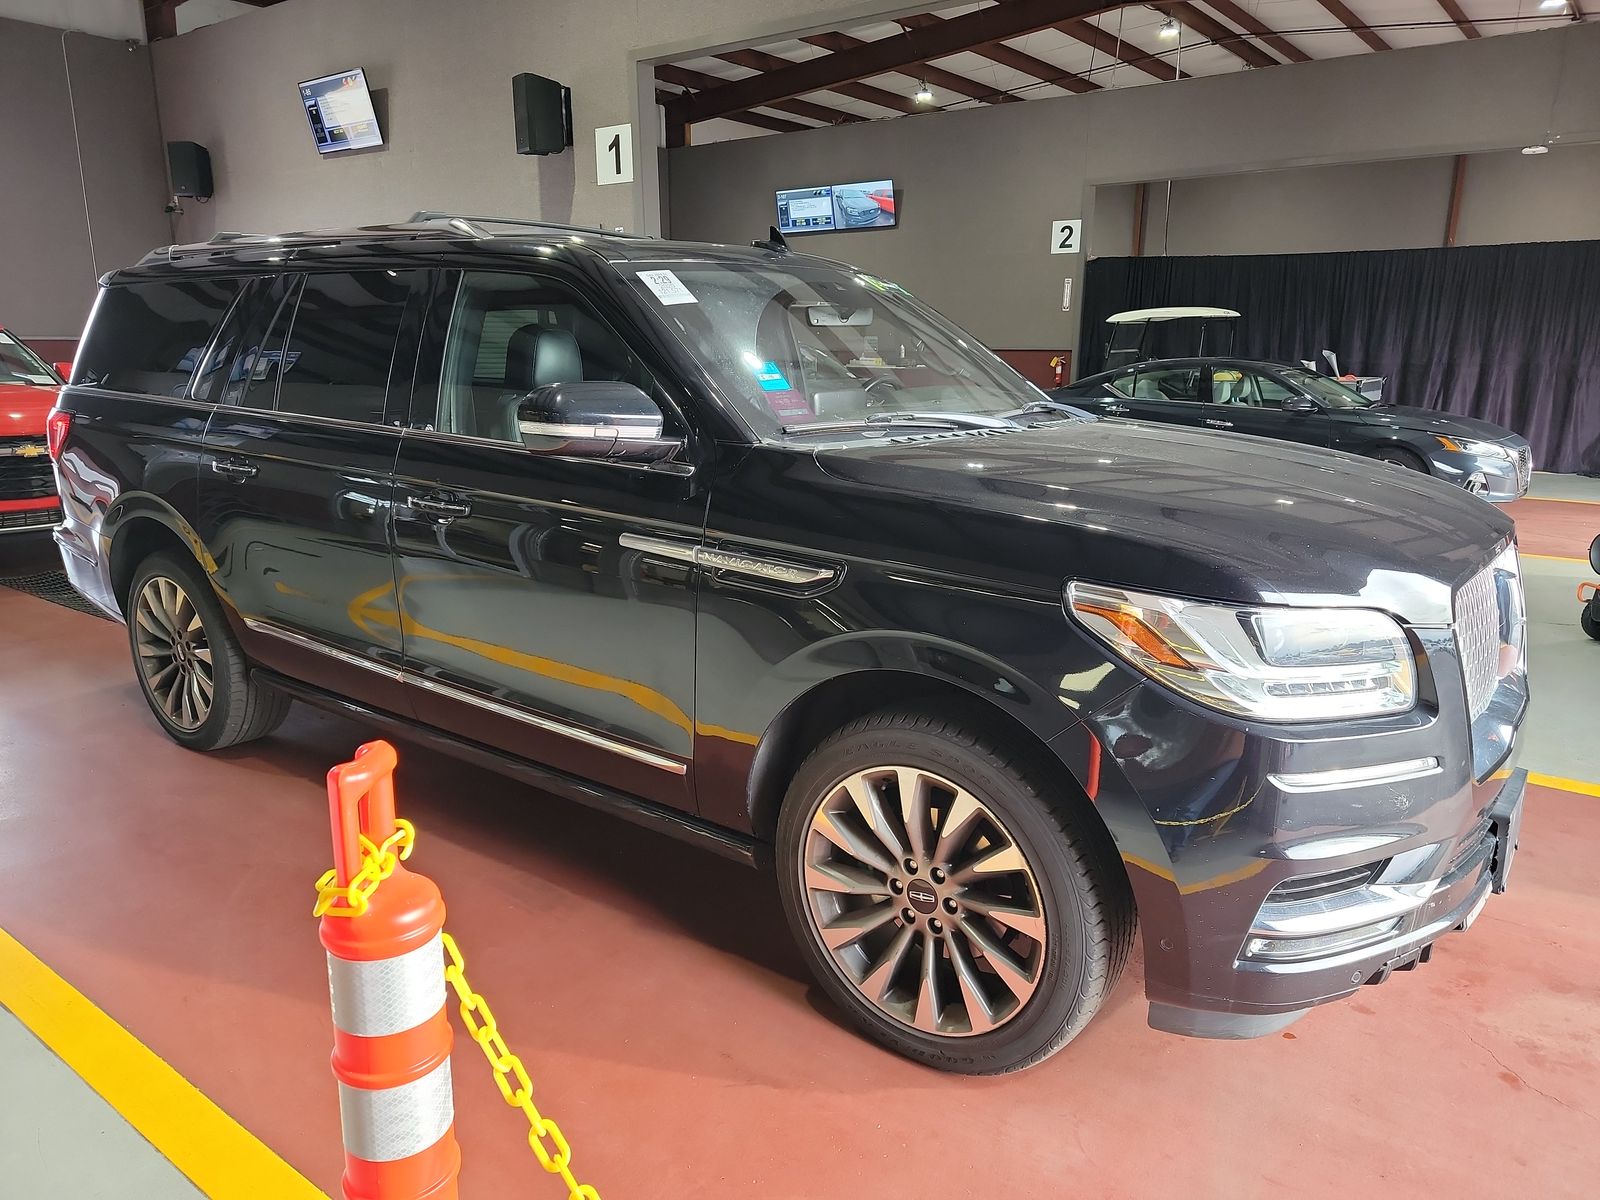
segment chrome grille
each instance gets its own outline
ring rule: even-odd
[[[1497,682],[1501,625],[1494,568],[1490,567],[1478,573],[1457,593],[1455,630],[1465,683],[1470,714],[1474,719],[1487,708]]]
[[[1514,450],[1514,459],[1519,488],[1525,489],[1531,481],[1531,447],[1524,445]]]

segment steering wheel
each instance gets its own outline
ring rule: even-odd
[[[900,390],[900,383],[895,379],[888,376],[879,376],[867,383],[863,389],[867,396],[870,404],[874,398],[874,389],[881,387],[890,392]],[[876,398],[878,403],[884,402],[888,396],[880,396]]]

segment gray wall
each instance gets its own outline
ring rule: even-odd
[[[1529,157],[1515,151],[1473,156],[1469,161],[1461,208],[1458,244],[1492,244],[1509,242],[1600,239],[1600,144],[1559,146],[1544,156]],[[1592,66],[1600,74],[1600,61]]]
[[[177,224],[181,240],[202,239],[219,230],[279,231],[403,219],[422,207],[637,228],[654,217],[645,185],[596,185],[593,130],[637,119],[637,58],[668,45],[744,45],[786,28],[829,28],[844,15],[908,8],[891,0],[684,0],[646,3],[635,0],[291,0],[158,43],[152,47],[166,137],[200,142],[210,149],[218,191],[211,206],[191,209]],[[297,98],[296,82],[356,66],[365,67],[387,140],[386,148],[318,157]],[[516,155],[510,78],[525,70],[557,79],[572,88],[575,148],[561,155],[542,158]],[[648,121],[636,132],[637,160],[653,174],[657,122],[652,85],[647,84]]]
[[[1445,233],[1454,156],[1304,168],[1148,183],[1144,253],[1193,255],[1318,252],[1439,246]],[[1457,245],[1600,239],[1600,144],[1570,144],[1543,156],[1528,157],[1518,150],[1468,156],[1457,235]],[[1132,251],[1134,186],[1110,184],[1095,191],[1096,227],[1089,251],[1095,255],[1126,255]],[[1171,220],[1166,222],[1169,188]]]
[[[1593,148],[1600,136],[1600,25],[1587,25],[1056,99],[683,148],[668,152],[671,230],[675,236],[744,242],[772,221],[772,191],[802,184],[894,177],[904,220],[898,230],[806,236],[795,243],[901,280],[992,345],[1004,348],[1075,348],[1077,318],[1060,310],[1063,276],[1081,284],[1083,259],[1047,253],[1049,221],[1083,216],[1091,253],[1127,254],[1132,190],[1107,186],[1168,178],[1187,181],[1193,208],[1174,203],[1173,243],[1217,251],[1302,248],[1305,225],[1321,224],[1328,247],[1440,244],[1452,154],[1488,151],[1481,174],[1468,180],[1490,198],[1463,206],[1462,236],[1486,242],[1545,236],[1593,236]],[[1337,177],[1359,184],[1333,212],[1314,184]],[[1535,160],[1501,151],[1558,136],[1558,150]],[[1541,185],[1516,174],[1513,160],[1556,165]],[[1153,205],[1145,252],[1159,252],[1160,207]],[[1284,173],[1216,182],[1208,177],[1256,172]],[[1518,202],[1518,188],[1542,196],[1532,208]]]
[[[99,274],[136,259],[152,246],[171,240],[164,212],[166,185],[147,50],[115,41],[0,18],[0,192],[0,322],[24,338],[73,338],[82,328]]]

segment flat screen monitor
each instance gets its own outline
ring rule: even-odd
[[[860,229],[894,227],[897,222],[895,194],[892,179],[781,190],[776,193],[778,228],[784,235]]]
[[[299,88],[302,102],[319,152],[325,154],[348,150],[383,146],[383,140],[363,69],[357,68],[300,83]]]

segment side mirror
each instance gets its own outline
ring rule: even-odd
[[[70,381],[72,375],[73,365],[72,361],[64,361],[51,364],[53,369],[60,378],[65,381]]]
[[[1280,405],[1285,412],[1310,413],[1320,410],[1317,402],[1309,397],[1298,395],[1292,395],[1285,398]]]
[[[528,393],[518,405],[518,422],[524,446],[534,454],[657,462],[681,447],[681,441],[662,438],[663,416],[659,407],[635,385],[623,382],[594,381],[550,384]]]

